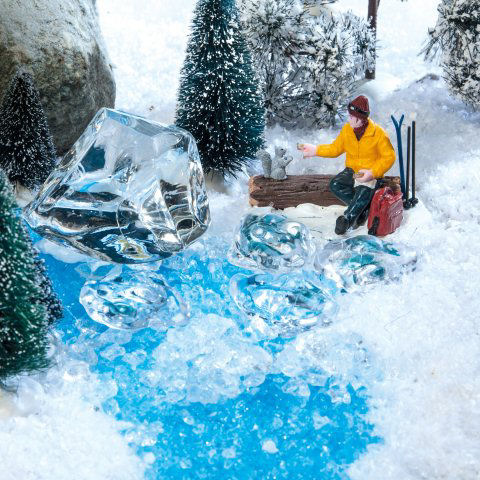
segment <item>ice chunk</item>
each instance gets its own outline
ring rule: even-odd
[[[250,327],[269,338],[279,336],[290,337],[319,323],[329,324],[336,310],[336,304],[333,298],[335,287],[332,283],[324,282],[318,275],[311,272],[295,272],[277,276],[269,274],[258,274],[250,276],[242,274],[237,274],[231,279],[230,288],[231,295],[237,305],[251,320]]]
[[[267,453],[272,454],[278,453],[279,450],[278,449],[274,441],[270,439],[266,440],[262,443],[262,450]]]
[[[401,244],[386,242],[376,237],[368,235],[362,235],[345,239],[330,241],[317,255],[315,262],[316,268],[324,275],[335,282],[339,288],[349,290],[357,286],[395,278],[404,271],[415,266],[417,259],[417,255],[415,251]]]
[[[43,236],[58,243],[64,243],[98,259],[120,263],[140,263],[160,260],[182,250],[204,233],[211,221],[203,174],[195,141],[189,133],[174,126],[167,127],[136,116],[109,109],[101,109],[80,138],[49,177],[36,197],[25,209],[25,218],[34,230]]]
[[[285,272],[295,268],[303,267],[311,262],[315,248],[310,232],[303,224],[288,219],[282,215],[274,214],[259,215],[249,214],[244,217],[236,234],[234,242],[229,252],[229,261],[236,265],[254,270],[265,270],[275,272]]]
[[[161,275],[145,271],[136,271],[125,267],[115,266],[108,274],[101,278],[94,278],[86,282],[80,293],[80,301],[88,314],[93,320],[116,329],[129,330],[136,330],[150,326],[158,330],[166,330],[169,326],[184,324],[188,318],[188,311],[173,289],[169,287]]]

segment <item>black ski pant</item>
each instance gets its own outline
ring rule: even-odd
[[[330,189],[333,194],[347,206],[344,214],[350,225],[353,225],[361,214],[368,208],[373,197],[375,190],[367,186],[360,186],[354,187],[355,182],[353,169],[349,168],[346,168],[333,178],[330,183]]]

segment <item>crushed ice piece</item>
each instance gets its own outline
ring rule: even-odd
[[[322,416],[317,410],[315,410],[312,415],[312,419],[314,428],[316,430],[322,429],[321,428],[330,423],[331,423],[330,419],[326,416]]]
[[[203,174],[195,141],[189,133],[174,126],[166,126],[126,113],[104,108],[99,111],[76,143],[49,177],[35,198],[25,209],[25,219],[37,233],[55,242],[70,246],[97,259],[119,263],[140,263],[158,261],[182,250],[204,233],[211,221]]]
[[[303,224],[288,219],[282,215],[269,213],[264,215],[249,214],[243,218],[228,255],[229,261],[235,265],[253,270],[263,270],[280,273],[289,271],[294,268],[306,267],[312,260],[315,250],[315,246],[309,229]]]
[[[95,321],[116,329],[125,330],[138,330],[143,328],[150,327],[160,330],[166,330],[169,326],[182,325],[188,320],[188,311],[173,289],[169,286],[161,275],[146,271],[136,271],[127,267],[115,266],[109,273],[100,278],[94,278],[86,282],[80,293],[80,301],[89,316]],[[132,353],[126,360],[135,367],[144,360],[146,353],[139,358]]]
[[[236,457],[236,451],[234,447],[231,447],[223,449],[221,454],[222,456],[223,457],[227,459],[232,459]]]
[[[361,235],[349,238],[330,241],[317,255],[315,261],[315,267],[321,274],[335,282],[339,289],[350,290],[354,287],[397,278],[402,272],[414,268],[417,261],[417,253],[412,249],[400,243],[391,243],[369,235]]]
[[[262,443],[262,450],[267,453],[271,454],[275,454],[279,451],[274,441],[272,440],[267,440]]]
[[[318,324],[328,325],[336,311],[336,303],[333,297],[336,287],[330,282],[326,282],[313,272],[294,272],[289,274],[278,275],[264,274],[257,274],[249,276],[244,274],[237,274],[230,280],[230,293],[236,304],[251,320],[250,326],[258,332],[270,338],[278,336],[291,337]]]
[[[294,395],[301,397],[310,397],[310,389],[306,381],[298,378],[292,378],[281,388],[284,392],[289,394]]]
[[[112,344],[100,352],[100,355],[106,359],[110,361],[114,360],[116,357],[123,356],[126,352],[125,348],[119,345],[113,344]]]

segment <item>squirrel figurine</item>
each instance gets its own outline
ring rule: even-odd
[[[275,154],[274,158],[265,150],[260,150],[257,154],[258,158],[261,160],[265,178],[271,178],[275,180],[283,180],[287,178],[286,172],[286,168],[289,163],[293,160],[293,157],[289,155],[288,157],[286,154],[287,150],[283,147],[275,147]]]

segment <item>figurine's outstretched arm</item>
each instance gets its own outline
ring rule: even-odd
[[[341,131],[337,138],[330,144],[318,145],[316,148],[316,156],[332,158],[337,157],[344,153],[345,153],[345,130],[346,126],[344,126]]]
[[[345,153],[344,139],[345,133],[345,126],[336,139],[330,144],[321,145],[303,144],[299,144],[297,148],[303,152],[304,158],[316,156],[333,158]]]

